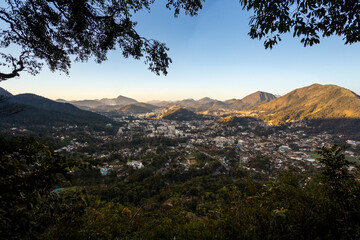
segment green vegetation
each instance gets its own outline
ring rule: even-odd
[[[360,5],[358,1],[351,1],[321,0],[317,1],[307,0],[292,0],[272,1],[271,4],[265,0],[239,0],[244,9],[250,11],[254,14],[250,19],[250,29],[249,34],[252,39],[265,39],[264,44],[265,48],[271,48],[281,41],[281,35],[288,33],[292,33],[294,37],[298,37],[305,47],[320,43],[320,38],[334,35],[341,36],[346,44],[351,44],[359,41],[359,19],[353,16],[358,16]]]
[[[170,110],[160,116],[164,119],[171,120],[184,121],[188,121],[197,120],[201,119],[201,116],[189,110],[182,108],[180,108],[176,109]]]
[[[11,106],[15,104],[21,109],[18,113],[10,116],[7,112],[0,114],[1,124],[22,125],[26,127],[37,125],[56,126],[62,126],[70,123],[80,125],[100,125],[104,126],[108,123],[114,123],[113,120],[101,115],[91,112],[82,110],[68,103],[59,103],[43,97],[32,94],[20,94],[0,102],[0,108],[10,105]]]
[[[359,170],[348,172],[349,162],[343,154],[344,147],[321,148],[318,160],[325,166],[310,176],[294,168],[279,173],[272,178],[259,177],[241,169],[234,169],[227,174],[213,175],[215,170],[221,168],[220,164],[201,153],[192,154],[197,163],[187,170],[179,168],[169,168],[168,172],[161,173],[156,170],[167,162],[166,154],[153,154],[150,163],[144,168],[137,170],[129,169],[128,175],[118,178],[110,172],[106,177],[100,175],[98,169],[75,169],[80,166],[79,161],[72,161],[54,153],[51,149],[31,139],[25,138],[17,138],[10,140],[1,139],[2,148],[1,153],[1,219],[0,230],[2,238],[7,239],[175,239],[358,239],[360,232],[360,193]],[[266,159],[259,153],[252,164],[262,164]],[[70,179],[74,187],[68,188],[69,184],[61,182]],[[51,190],[60,187],[66,187],[56,193]],[[226,154],[230,157],[236,152],[230,151]],[[200,164],[205,167],[197,169]]]
[[[268,103],[266,103],[258,107],[257,110],[261,112],[264,120],[273,124],[280,124],[293,121],[305,119],[344,119],[348,118],[353,119],[360,119],[360,97],[349,90],[333,85],[325,85],[315,84],[308,87],[297,89],[291,92]]]
[[[51,148],[47,147],[31,138],[14,138],[9,141],[1,137],[0,140],[0,155],[1,159],[0,172],[0,187],[1,191],[0,204],[0,216],[1,222],[0,235],[2,239],[30,239],[37,238],[43,227],[42,222],[57,206],[58,202],[61,198],[57,194],[51,191],[57,186],[69,184],[70,177],[69,172],[77,168],[85,169],[88,162],[84,160],[79,161],[71,160],[53,152]]]

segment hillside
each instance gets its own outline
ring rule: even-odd
[[[114,106],[117,108],[121,106],[138,103],[137,100],[123,96],[121,96],[121,95],[116,98],[105,98],[98,100],[99,99],[91,100],[84,100],[68,101],[61,99],[55,100],[58,102],[62,102],[62,103],[66,102],[76,106],[77,107],[86,110],[92,110],[96,111],[96,107],[100,109],[105,107],[105,110],[109,105],[111,109],[115,109],[111,107]]]
[[[263,92],[259,91],[256,92],[245,97],[241,100],[244,105],[244,108],[249,109],[257,106],[264,103],[269,102],[277,98],[276,97],[276,96],[270,93]]]
[[[138,102],[137,100],[123,96],[121,96],[121,95],[116,98],[111,99],[107,98],[104,98],[98,101],[100,102],[104,105],[123,105],[123,106],[136,103]]]
[[[26,126],[37,125],[49,125],[47,126],[62,124],[90,125],[97,124],[104,125],[113,121],[105,117],[95,113],[82,110],[68,103],[61,103],[39,96],[32,94],[19,94],[2,103],[5,105],[17,104],[22,110],[16,114],[9,116],[3,116],[1,120],[2,123],[19,124],[25,124]]]
[[[112,110],[107,112],[109,116],[114,116],[123,114],[127,114],[131,113],[133,114],[137,114],[148,113],[160,107],[158,107],[150,104],[142,103],[137,103],[135,104],[131,104],[121,107]]]
[[[360,98],[354,93],[347,89],[333,85],[325,85],[315,84],[310,86],[298,89],[291,92],[270,102],[260,105],[256,110],[260,111],[265,120],[273,124],[279,124],[292,121],[306,119],[339,119],[344,118],[349,119],[355,119],[360,118]]]
[[[201,119],[201,116],[189,110],[183,108],[180,108],[176,109],[170,110],[160,116],[161,118],[169,120],[184,121],[189,121]]]
[[[102,105],[104,104],[97,100],[81,100],[77,101],[72,101],[68,102],[80,108],[92,108],[97,107]],[[59,102],[62,102],[60,101],[56,100]]]
[[[270,93],[263,92],[259,91],[256,92],[246,96],[240,100],[241,99],[231,99],[224,102],[228,107],[228,109],[236,110],[240,111],[245,110],[249,110],[254,108],[264,103],[270,102],[271,100],[276,99],[276,96]]]
[[[209,103],[217,102],[219,100],[212,99],[208,97],[204,97],[204,98],[198,100],[197,102],[204,104]]]
[[[259,121],[258,119],[250,117],[246,117],[232,116],[228,116],[226,117],[225,117],[218,119],[218,123],[231,125],[235,125],[238,126],[238,124],[245,125],[251,123],[249,122],[254,122]]]
[[[0,98],[3,97],[12,97],[13,95],[11,93],[4,89],[0,87]]]
[[[228,106],[230,109],[237,110],[243,110],[243,109],[245,105],[242,101],[243,100],[237,99],[232,99],[225,101],[225,102]]]

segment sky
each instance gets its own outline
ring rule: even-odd
[[[69,75],[58,72],[51,72],[45,66],[41,73],[35,76],[22,72],[20,77],[0,82],[0,86],[14,94],[25,93],[34,93],[54,100],[59,98],[70,100],[114,98],[121,95],[133,98],[139,101],[162,100],[178,100],[188,98],[199,99],[203,97],[208,97],[223,100],[235,98],[241,99],[247,95],[259,90],[279,95],[283,95],[295,89],[307,86],[315,83],[326,84],[334,84],[349,89],[360,95],[360,50],[359,43],[351,45],[345,45],[341,37],[333,36],[321,40],[319,45],[304,48],[299,39],[286,34],[282,36],[283,41],[270,50],[265,49],[262,41],[251,39],[248,35],[250,13],[242,10],[238,0],[208,0],[197,16],[191,17],[183,14],[174,19],[172,12],[165,8],[165,0],[158,0],[151,8],[151,12],[143,11],[136,14],[135,18],[138,23],[136,28],[140,35],[166,43],[170,50],[169,54],[173,61],[168,70],[168,76],[159,76],[148,70],[142,60],[124,59],[120,50],[113,51],[108,54],[108,61],[98,64],[92,59],[85,63],[72,63]]]

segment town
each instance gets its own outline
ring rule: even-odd
[[[218,120],[207,120],[177,121],[161,119],[147,119],[142,116],[128,115],[114,119],[119,126],[114,126],[110,123],[105,126],[106,131],[96,131],[85,126],[69,125],[58,127],[53,126],[50,130],[55,142],[55,151],[67,154],[81,154],[98,160],[107,174],[112,172],[119,177],[127,175],[128,166],[136,170],[144,167],[158,157],[165,157],[165,160],[159,166],[158,172],[165,173],[170,169],[178,168],[185,172],[191,168],[198,169],[207,168],[212,162],[214,174],[226,173],[237,168],[241,168],[260,173],[269,175],[280,170],[288,169],[292,166],[299,168],[303,172],[319,167],[317,151],[322,147],[328,147],[335,144],[348,146],[345,153],[349,161],[358,161],[360,150],[360,142],[349,139],[342,135],[324,132],[318,133],[312,129],[303,121],[281,126],[268,126],[261,121],[253,118],[242,118],[238,121],[222,122]],[[27,129],[11,128],[11,132],[18,134],[25,133]]]

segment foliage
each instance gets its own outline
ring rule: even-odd
[[[93,56],[98,63],[105,61],[107,53],[117,47],[121,49],[125,58],[130,56],[136,59],[145,58],[145,63],[149,64],[149,69],[157,74],[167,74],[167,69],[171,61],[167,54],[168,48],[165,44],[153,39],[148,39],[140,35],[135,29],[136,23],[133,19],[133,14],[141,10],[150,10],[150,6],[155,0],[132,0],[128,1],[92,0],[83,0],[79,1],[69,0],[56,0],[52,1],[40,0],[5,0],[5,6],[0,8],[0,19],[7,27],[0,30],[0,47],[8,47],[12,44],[18,45],[21,50],[19,57],[4,53],[0,53],[4,61],[3,65],[13,69],[11,73],[0,73],[0,81],[19,76],[19,72],[25,70],[32,74],[37,74],[41,69],[44,61],[52,71],[58,70],[67,73],[71,65],[71,57],[75,55],[75,61],[86,61]],[[174,8],[175,15],[179,15],[180,9],[184,9],[187,14],[194,15],[202,7],[201,1],[169,0],[166,5],[169,9]]]
[[[166,155],[151,154],[151,160],[143,169],[128,171],[128,176],[119,179],[113,174],[102,178],[94,170],[84,170],[71,175],[73,183],[80,183],[78,187],[67,188],[56,194],[51,192],[53,185],[70,176],[66,173],[72,165],[67,163],[64,158],[53,153],[50,149],[31,139],[14,139],[9,141],[2,138],[1,143],[7,150],[2,151],[1,205],[7,208],[1,208],[1,234],[7,239],[17,238],[66,239],[358,239],[360,235],[360,187],[358,171],[348,172],[349,163],[343,155],[344,148],[335,146],[331,148],[322,148],[319,153],[323,167],[313,175],[306,174],[295,168],[275,174],[270,178],[256,179],[241,168],[227,174],[213,175],[217,167],[208,166],[200,169],[191,168],[186,171],[175,168],[163,173],[158,171],[167,161]],[[259,153],[254,163],[260,166],[268,161]],[[207,161],[204,155],[198,153],[194,155],[198,161]],[[35,164],[45,167],[34,168]],[[64,168],[64,172],[57,171]],[[38,179],[47,181],[34,181]],[[28,206],[32,202],[33,207]]]
[[[345,44],[350,44],[360,42],[360,5],[359,1],[353,0],[338,1],[336,0],[320,0],[316,1],[310,0],[277,0],[273,1],[259,0],[241,0],[240,2],[244,9],[251,10],[255,14],[251,17],[250,24],[250,30],[249,34],[251,38],[260,40],[264,38],[266,39],[264,43],[265,48],[271,48],[281,40],[280,35],[293,32],[293,37],[300,37],[304,46],[310,46],[320,43],[320,37],[328,37],[332,35],[337,35],[343,37]]]
[[[70,179],[69,172],[76,167],[86,167],[79,162],[70,160],[58,154],[54,153],[52,149],[38,142],[31,138],[15,138],[8,140],[0,137],[0,155],[1,159],[0,172],[0,188],[1,192],[0,205],[0,216],[1,221],[0,234],[3,238],[8,239],[23,238],[21,239],[33,238],[37,233],[40,227],[35,221],[36,217],[34,213],[39,206],[45,202],[54,198],[56,194],[51,192],[56,185],[63,184]]]
[[[2,65],[13,70],[8,73],[0,72],[0,82],[18,76],[20,72],[25,70],[34,75],[40,71],[44,63],[53,71],[59,70],[67,73],[71,65],[71,57],[75,56],[75,61],[86,61],[93,56],[99,64],[107,59],[107,52],[119,48],[125,58],[132,57],[136,59],[145,58],[145,63],[149,64],[149,69],[157,74],[167,74],[167,69],[172,62],[167,53],[169,49],[164,43],[141,36],[135,29],[137,23],[133,20],[133,16],[137,11],[145,10],[149,11],[155,0],[130,0],[126,1],[94,0],[83,0],[79,1],[69,0],[5,0],[5,7],[0,7],[0,20],[6,27],[0,31],[0,46],[6,48],[13,44],[19,46],[20,52],[18,56],[14,56],[5,52],[0,53],[4,61]],[[301,42],[306,46],[320,43],[320,37],[328,37],[332,35],[342,36],[347,44],[357,43],[360,39],[359,25],[360,4],[357,0],[335,1],[290,0],[286,1],[240,0],[242,8],[255,12],[250,21],[250,38],[265,39],[265,48],[271,48],[281,40],[280,34],[293,32],[293,37],[301,37]],[[204,0],[167,0],[166,7],[174,10],[174,15],[178,16],[182,9],[191,16],[196,15],[203,5]]]

